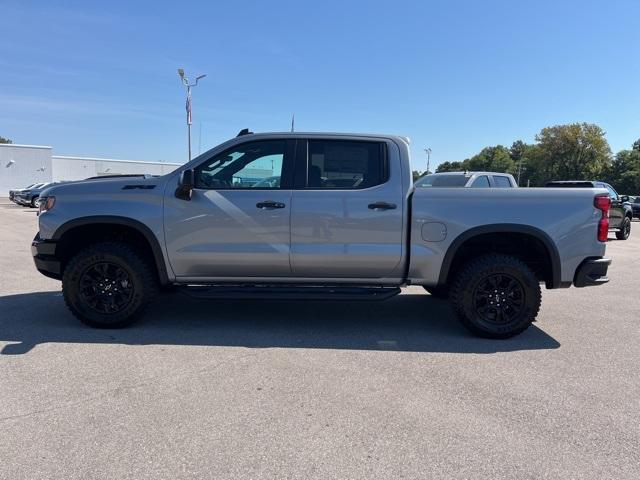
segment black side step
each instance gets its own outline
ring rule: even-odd
[[[268,285],[261,286],[221,285],[208,286],[191,285],[180,287],[179,290],[189,296],[202,299],[253,299],[276,300],[346,300],[350,301],[365,300],[385,300],[400,293],[401,289],[397,287],[362,287],[340,286],[290,286]]]

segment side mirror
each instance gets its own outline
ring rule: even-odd
[[[188,169],[181,172],[179,179],[178,186],[175,192],[175,196],[180,199],[190,201],[192,197],[192,193],[194,186],[194,173],[192,169]]]
[[[629,197],[627,195],[624,195],[620,196],[620,201],[624,203],[625,202],[629,202]]]

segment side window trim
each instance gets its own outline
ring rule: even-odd
[[[308,165],[307,166],[308,148],[308,138],[300,138],[297,142],[296,149],[293,185],[293,189],[298,190],[304,189],[306,185]]]

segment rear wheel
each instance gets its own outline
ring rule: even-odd
[[[71,312],[84,323],[96,328],[120,328],[128,325],[141,316],[157,290],[157,283],[151,268],[146,261],[125,243],[110,242],[97,244],[83,249],[69,262],[64,271],[62,282],[64,300]]]
[[[624,240],[628,239],[630,235],[631,225],[631,220],[629,217],[625,217],[619,231],[615,232],[617,240]]]
[[[457,276],[452,287],[450,298],[457,317],[465,327],[475,334],[483,337],[501,339],[512,337],[526,330],[534,320],[540,308],[541,296],[539,281],[529,267],[517,258],[508,255],[490,254],[478,258],[469,263]]]

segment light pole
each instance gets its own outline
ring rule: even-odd
[[[190,83],[188,78],[185,75],[184,69],[178,68],[178,73],[180,77],[183,84],[186,88],[187,95],[186,102],[187,128],[188,126],[188,160],[191,161],[191,132],[192,116],[191,93],[191,88],[197,85],[199,80],[207,76],[205,75],[197,76],[194,83]]]
[[[427,174],[431,173],[430,172],[429,170],[430,166],[430,156],[432,151],[431,148],[425,148],[424,151],[426,153],[427,157]]]
[[[517,185],[520,186],[520,181],[522,162],[522,156],[521,156],[518,162],[517,181]]]

